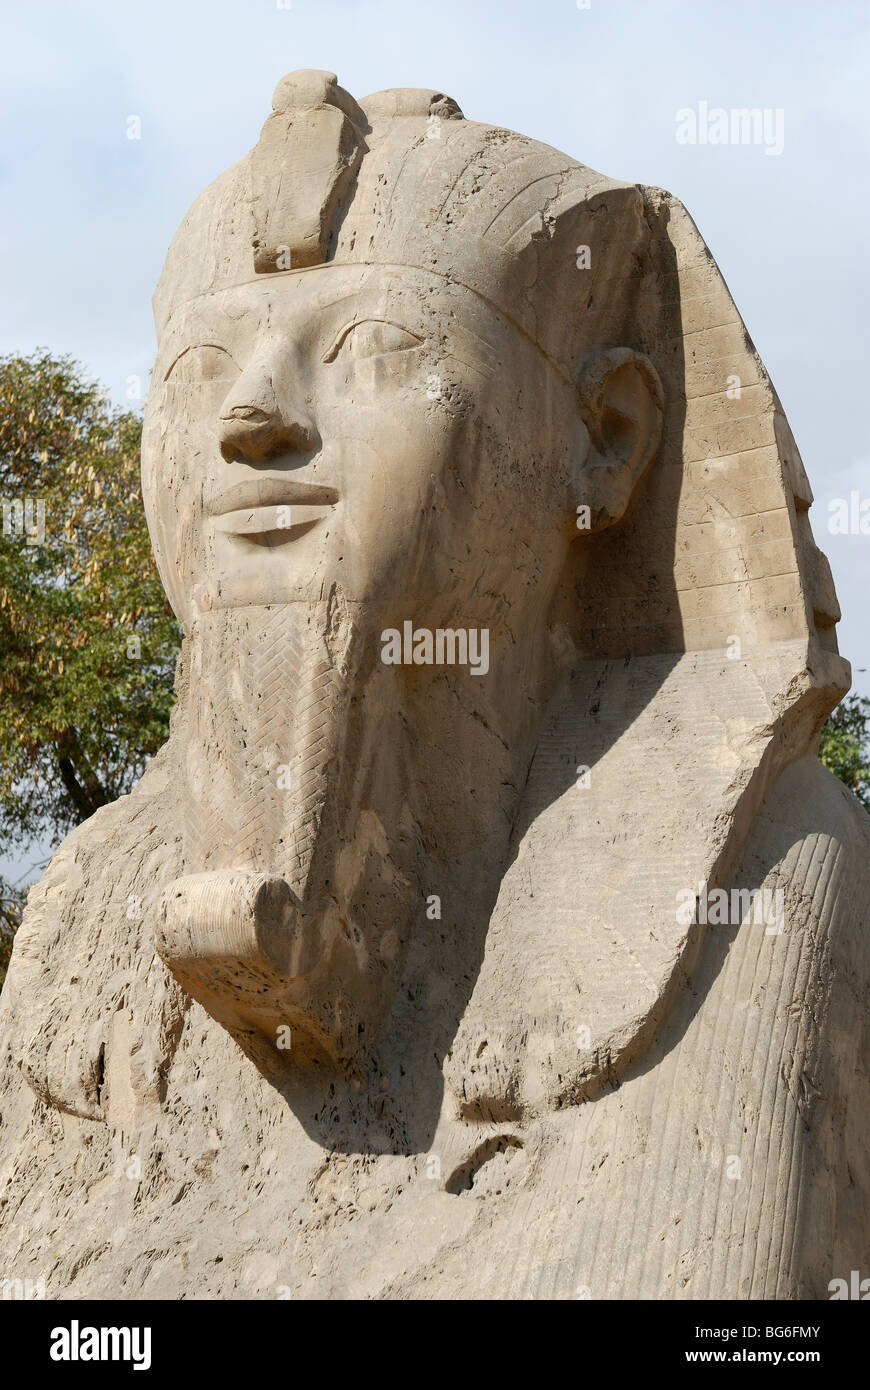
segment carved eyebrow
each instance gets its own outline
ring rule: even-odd
[[[341,329],[322,360],[325,364],[333,361],[346,338],[353,329],[361,324],[370,322],[387,324],[396,328],[412,337],[416,338],[419,344],[423,341],[422,337],[397,321],[385,317],[367,314],[356,318],[348,323]]]
[[[188,353],[195,350],[203,348],[210,348],[222,352],[233,364],[237,366],[231,354],[222,344],[211,342],[199,342],[189,344],[182,349],[175,357],[167,369],[162,380],[165,382],[181,358]]]

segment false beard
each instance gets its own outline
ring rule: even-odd
[[[336,780],[347,733],[348,694],[362,645],[348,605],[334,591],[327,600],[220,610],[201,615],[191,634],[191,686],[185,762],[185,865],[188,873],[235,869],[282,876],[302,903],[306,901],[314,856],[329,791]]]
[[[359,1070],[392,1003],[410,931],[422,900],[421,837],[416,833],[401,707],[393,670],[379,662],[374,610],[367,616],[334,590],[326,601],[221,610],[198,617],[190,637],[190,669],[183,737],[184,871],[162,894],[156,950],[179,982],[232,1035],[265,1073],[275,1076],[324,1059]],[[281,1053],[284,1028],[292,1031],[292,1052]]]

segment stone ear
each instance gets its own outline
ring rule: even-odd
[[[622,347],[593,352],[584,359],[577,380],[578,408],[589,437],[590,447],[584,462],[576,468],[573,476],[574,494],[572,501],[577,514],[579,530],[599,530],[621,519],[627,509],[635,486],[656,452],[662,438],[664,399],[660,378],[651,361],[643,354],[629,348]],[[587,525],[580,524],[583,508]]]

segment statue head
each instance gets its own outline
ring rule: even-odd
[[[350,604],[381,605],[386,616],[461,618],[475,593],[487,592],[537,620],[549,603],[572,540],[619,520],[661,437],[663,400],[656,368],[638,347],[634,310],[648,237],[639,190],[609,182],[545,146],[465,119],[452,100],[428,91],[387,92],[357,104],[328,73],[300,72],[282,79],[257,148],[198,199],[174,240],[154,302],[160,339],[144,454],[145,502],[162,576],[183,625],[218,609],[315,601],[337,588]],[[607,237],[594,230],[606,217]]]
[[[277,955],[299,1009],[288,1014],[287,992],[259,1029],[274,1032],[280,1014],[328,1046],[334,1023],[311,1023],[311,979],[323,968],[317,996],[357,1036],[373,951],[386,935],[400,964],[432,873],[417,862],[441,836],[445,861],[486,846],[495,804],[507,832],[534,744],[535,724],[556,678],[566,639],[551,632],[550,615],[572,546],[620,521],[662,438],[662,384],[633,323],[649,239],[642,197],[521,136],[467,121],[451,99],[429,91],[388,92],[358,104],[327,73],[302,72],[281,81],[257,148],[197,201],[174,241],[154,300],[160,343],[142,455],[146,507],[161,575],[190,642],[192,710],[188,725],[188,881],[168,900],[163,955],[213,1009],[214,970],[201,964],[214,939],[213,907],[222,882],[228,921],[276,920],[252,949],[258,966]],[[494,761],[476,736],[466,740],[472,785],[457,820],[458,788],[445,798],[429,763],[462,722],[477,715],[502,748]],[[364,773],[380,790],[350,785],[375,745],[394,768]],[[342,968],[328,942],[348,932],[361,935]],[[388,1006],[400,970],[377,980],[375,1013]],[[318,748],[300,727],[298,711],[315,703]],[[188,941],[191,920],[204,922],[197,947]],[[371,817],[383,843],[375,855],[369,846]],[[345,892],[336,891],[339,860],[345,863]],[[367,718],[352,722],[365,690]]]

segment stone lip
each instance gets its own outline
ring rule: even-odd
[[[260,477],[248,479],[216,492],[208,499],[207,510],[213,516],[221,516],[236,510],[265,506],[295,505],[308,506],[323,506],[335,504],[339,499],[339,494],[334,487],[308,483],[293,477]]]

